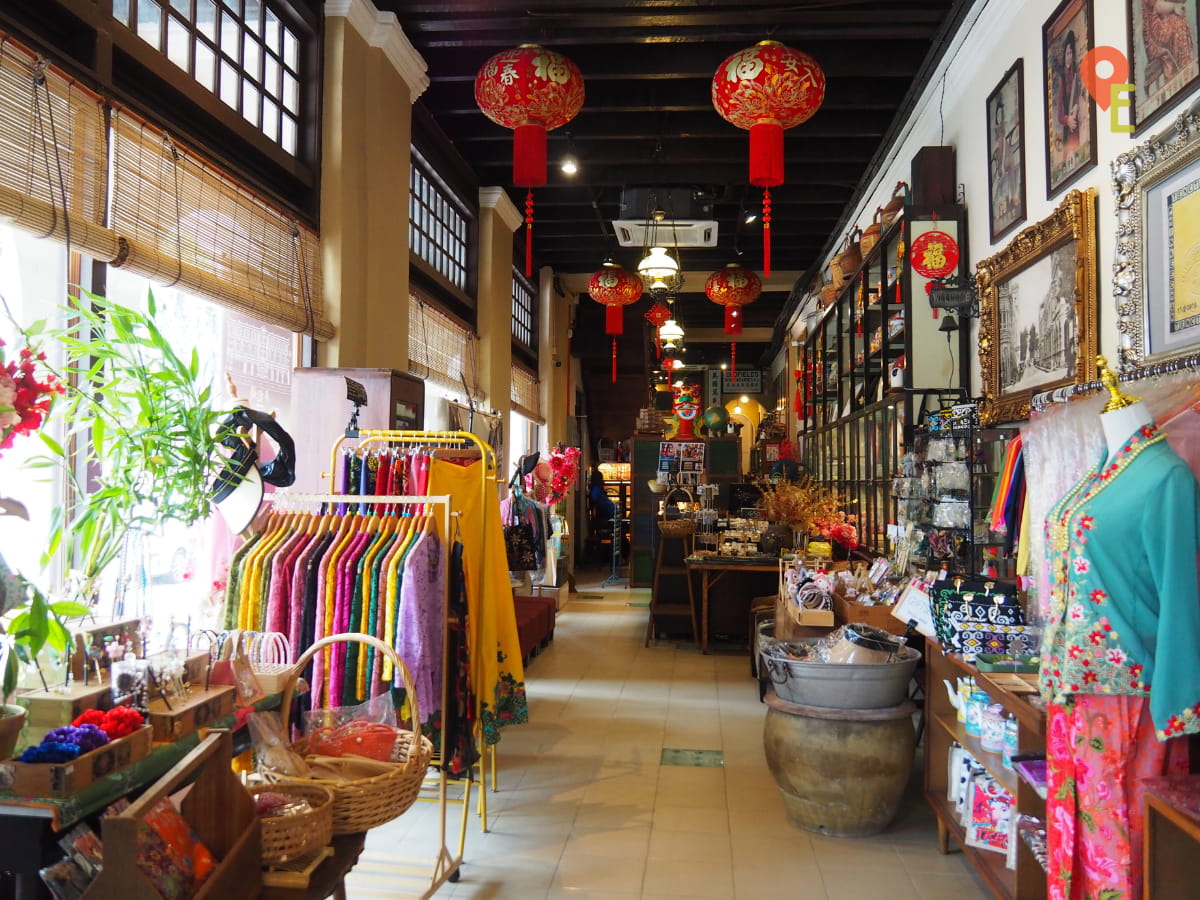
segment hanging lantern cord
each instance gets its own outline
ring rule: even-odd
[[[736,379],[736,341],[731,341],[731,363],[730,368],[731,378]]]
[[[617,373],[617,340],[615,336],[612,338],[611,353],[611,382],[615,384]]]

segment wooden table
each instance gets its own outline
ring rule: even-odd
[[[701,580],[700,652],[707,654],[708,650],[710,598],[710,589],[729,573],[745,572],[778,573],[780,564],[777,559],[739,561],[731,558],[707,557],[688,557],[685,562],[689,572],[699,572]]]
[[[346,900],[344,879],[355,866],[364,847],[366,832],[338,836],[333,839],[333,855],[325,860],[312,874],[309,885],[305,888],[264,887],[260,900],[322,900],[331,896],[337,900]]]

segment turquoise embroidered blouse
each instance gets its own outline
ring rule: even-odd
[[[1187,465],[1169,446],[1153,424],[1137,431],[1106,466],[1103,460],[1052,508],[1045,525],[1051,585],[1051,613],[1044,639],[1041,670],[1041,693],[1058,704],[1077,693],[1142,695],[1150,697],[1150,711],[1159,740],[1200,730],[1200,581],[1196,562],[1200,543],[1200,488]]]

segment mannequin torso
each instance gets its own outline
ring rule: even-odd
[[[1107,461],[1111,461],[1133,433],[1144,426],[1154,422],[1145,402],[1137,402],[1125,407],[1100,414],[1100,419],[1108,450]]]

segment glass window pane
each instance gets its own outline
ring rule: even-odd
[[[195,24],[198,31],[215,41],[217,30],[217,12],[214,0],[196,0],[196,9]]]
[[[257,127],[259,123],[259,106],[260,96],[257,88],[249,80],[244,80],[242,90],[242,116],[249,122]]]
[[[196,38],[194,46],[194,78],[209,91],[214,91],[216,86],[215,75],[215,53],[203,40]]]
[[[264,57],[262,82],[265,92],[277,99],[280,95],[280,78],[281,68],[277,60],[268,53]]]
[[[289,73],[285,72],[283,76],[283,85],[282,100],[284,107],[293,113],[299,113],[299,92],[298,81],[294,76]]]
[[[262,26],[262,14],[261,3],[257,0],[245,0],[245,6],[244,21],[246,30],[256,35],[260,35]]]
[[[190,21],[192,17],[190,0],[170,0],[170,7],[180,14],[185,20]]]
[[[237,109],[238,105],[239,86],[240,80],[237,70],[227,62],[222,61],[221,65],[220,88],[220,99],[232,108]]]
[[[278,141],[279,125],[279,108],[274,102],[268,99],[264,98],[262,102],[262,130],[265,136],[274,141]]]
[[[298,64],[299,44],[297,36],[289,30],[284,30],[283,54],[283,58],[286,65],[294,71],[298,69]]]
[[[187,28],[177,19],[173,17],[168,17],[167,26],[167,56],[169,60],[184,71],[188,70],[191,35]]]
[[[273,11],[266,9],[264,17],[263,38],[266,45],[278,54],[282,53],[282,43],[283,29],[282,24]]]
[[[298,140],[297,136],[298,132],[296,120],[284,113],[281,122],[281,133],[279,142],[285,151],[293,155],[297,153]]]
[[[128,27],[130,23],[130,0],[113,0],[113,17]]]
[[[155,0],[138,0],[137,17],[138,15],[137,32],[142,39],[157,49],[161,50],[162,11]]]
[[[262,48],[256,39],[246,33],[243,43],[243,70],[248,76],[256,81],[261,81],[261,64]]]
[[[223,12],[221,16],[221,51],[236,61],[240,61],[239,53],[241,32],[240,25],[237,19],[228,12]]]

